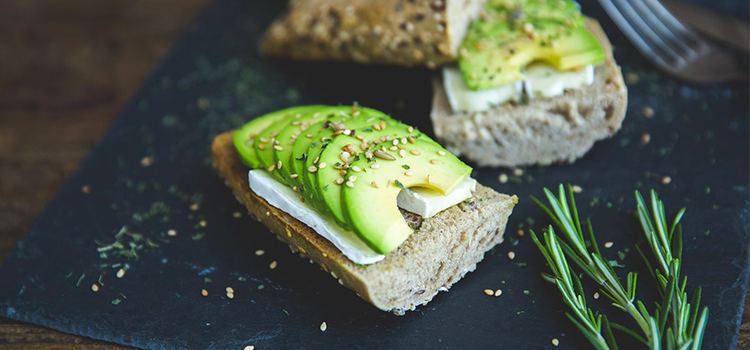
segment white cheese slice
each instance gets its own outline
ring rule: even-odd
[[[436,191],[425,188],[415,187],[402,190],[397,197],[397,202],[399,207],[410,212],[417,214],[425,218],[431,217],[438,213],[471,197],[471,193],[476,190],[476,180],[470,177],[466,177],[454,190],[447,194],[443,195]]]
[[[344,230],[332,220],[321,215],[309,205],[299,200],[297,193],[274,178],[264,170],[249,170],[249,177],[250,188],[258,195],[263,198],[271,205],[285,212],[310,227],[323,237],[332,243],[350,260],[358,264],[371,264],[382,260],[385,256],[374,251],[352,231]]]
[[[511,100],[520,100],[523,92],[523,82],[519,81],[503,85],[495,88],[480,90],[472,90],[467,86],[463,77],[458,67],[454,66],[447,66],[443,68],[443,77],[444,87],[447,97],[453,111],[467,111],[471,112],[487,110]]]
[[[561,95],[567,90],[578,88],[592,84],[594,80],[594,68],[591,64],[577,70],[565,71],[560,71],[550,65],[542,63],[534,63],[525,67],[524,72],[525,77],[524,90],[529,98],[544,97],[552,97]]]

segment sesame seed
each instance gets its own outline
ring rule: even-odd
[[[228,293],[230,292],[226,293],[227,298],[232,299],[234,298],[234,293]]]
[[[429,163],[434,164],[438,164],[438,160],[437,159],[433,159],[429,161],[431,162]]]
[[[599,292],[595,292],[593,296],[595,300],[596,299],[599,299],[600,297],[600,296]]]
[[[382,130],[386,128],[386,124],[384,120],[380,120],[379,125],[381,129]]]
[[[344,181],[344,179],[342,178],[337,178],[334,182],[336,183],[334,184],[341,185]]]
[[[426,182],[429,183],[430,183],[430,176],[432,175],[428,174],[426,177]]]
[[[382,130],[381,129],[380,126],[376,123],[372,125],[372,128],[378,131]]]
[[[194,211],[195,211],[199,210],[199,206],[196,202],[196,204],[192,204],[189,208],[189,210]]]
[[[298,191],[298,187],[296,186],[294,186],[292,187],[293,191],[297,192]]]
[[[299,121],[295,121],[291,123],[291,125],[296,126],[297,126],[301,124],[301,121],[297,120]]]
[[[319,156],[315,158],[313,162],[313,164],[317,164],[319,162],[320,158]]]
[[[94,292],[98,292],[99,288],[99,286],[98,285],[94,283],[93,285],[92,283],[91,290]]]
[[[665,176],[661,179],[661,183],[666,185],[667,184],[671,183],[671,179],[672,180],[670,176]]]
[[[177,231],[173,229],[171,229],[167,231],[167,235],[173,237],[177,235]]]
[[[232,216],[235,218],[241,218],[242,214],[239,212],[233,212]],[[175,233],[176,235],[176,232]]]
[[[207,222],[205,220],[201,220],[199,223],[199,224],[201,227],[205,227],[207,226]]]
[[[404,157],[406,153],[405,150],[401,149],[398,153],[401,158],[403,158]]]
[[[376,157],[387,160],[395,160],[397,159],[393,156],[383,151],[379,150],[375,150],[373,153]]]
[[[234,291],[232,287],[226,287],[225,291],[228,293],[234,293]]]
[[[272,139],[273,138],[277,137],[279,133],[277,132],[272,132],[271,135]]]
[[[277,266],[277,261],[272,261],[269,266],[270,269],[275,269]]]
[[[370,165],[370,168],[373,169],[377,169],[381,166],[380,165],[379,163],[374,163]]]
[[[274,165],[276,164],[272,165],[267,169],[269,171],[267,172],[272,172],[276,169],[276,165]]]
[[[261,150],[265,150],[265,146],[263,144],[259,144],[258,146],[257,144],[257,148]]]
[[[280,145],[277,145],[273,146],[274,149],[278,151],[283,151],[283,147],[279,146]]]
[[[321,162],[318,166],[319,169],[323,169],[328,165],[324,162]]]
[[[391,151],[397,151],[398,149],[398,147],[396,146],[392,146],[388,149]]]
[[[494,291],[490,289],[486,289],[485,288],[484,293],[489,296],[493,296],[494,295]]]
[[[347,129],[343,131],[343,134],[348,136],[351,135],[351,130]]]
[[[652,118],[654,116],[655,112],[651,107],[644,107],[643,112],[644,117],[648,118]]]
[[[305,135],[307,138],[313,138],[314,135],[309,133]]]
[[[442,150],[440,150],[436,153],[438,153],[438,155],[443,156],[447,153],[446,152]]]
[[[410,137],[407,137],[408,142],[412,143],[413,144],[415,143],[415,139],[413,137],[409,136]]]
[[[501,289],[497,289],[494,293],[494,296],[497,297],[501,295],[502,294],[502,290]]]
[[[407,171],[403,174],[407,176],[412,176],[413,174],[414,173],[410,170],[408,171]]]
[[[508,175],[504,173],[501,173],[498,178],[498,181],[503,184],[508,182]]]
[[[153,164],[153,158],[149,157],[143,157],[140,162],[143,167],[148,167]]]
[[[264,250],[258,249],[260,250],[256,250],[255,253],[256,256],[260,256],[264,255],[265,251],[264,253]]]
[[[553,338],[551,341],[552,345],[554,346],[558,346],[560,342],[559,341],[557,338]]]
[[[277,163],[277,169],[281,169],[282,167],[282,163],[280,159]]]
[[[511,250],[508,254],[508,258],[511,260],[513,260],[515,258],[516,254],[512,251]]]
[[[410,153],[417,156],[421,154],[418,150],[413,149],[409,151],[411,152]]]
[[[650,142],[651,138],[650,134],[648,133],[644,133],[641,138],[642,145],[643,144],[648,144]]]
[[[372,181],[371,184],[371,186],[375,188],[379,188],[376,182],[374,181]]]
[[[262,137],[258,139],[260,140],[259,141],[262,143],[267,143],[269,140],[266,138]]]
[[[360,111],[356,111],[352,113],[352,117],[356,117],[355,118],[359,116],[360,115]]]
[[[116,276],[118,278],[123,278],[125,274],[125,269],[121,268],[117,271]]]
[[[349,153],[345,151],[340,154],[340,158],[343,162],[347,163],[350,156],[350,153]]]
[[[349,181],[348,180],[345,184],[347,187],[351,188],[355,187],[354,186],[353,182]]]
[[[357,180],[357,176],[355,175],[351,175],[348,179],[348,180],[353,182]]]
[[[90,193],[91,191],[91,187],[87,185],[83,185],[85,186],[82,186],[81,191],[86,194]]]
[[[514,168],[512,172],[514,176],[519,176],[523,175],[524,171],[523,170],[519,168]]]
[[[363,170],[360,167],[356,166],[352,166],[351,169],[352,170],[355,172],[360,172]]]
[[[408,133],[412,133],[414,130],[415,129],[411,126],[410,125],[407,129]]]
[[[614,244],[614,243],[610,241],[611,242],[606,242],[604,245],[605,248],[611,248]]]
[[[206,289],[202,289],[201,294],[201,295],[205,297],[208,296],[208,291]]]
[[[322,322],[320,326],[320,330],[323,332],[325,332],[327,329],[327,324],[326,322]]]
[[[520,237],[523,237],[525,234],[524,230],[520,229],[517,231],[517,235]]]
[[[309,172],[316,172],[317,170],[318,169],[314,166],[310,166],[308,169]]]
[[[572,191],[575,193],[579,193],[583,192],[583,191],[582,187],[581,187],[577,185],[572,185],[574,186],[571,186]]]
[[[294,179],[298,177],[298,174],[294,173],[296,174],[291,174],[290,177],[292,179]]]
[[[249,346],[245,346],[243,350],[253,350],[256,348],[252,345],[247,345]]]

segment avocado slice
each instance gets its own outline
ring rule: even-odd
[[[397,247],[406,240],[413,231],[405,222],[401,213],[397,206],[397,196],[402,189],[416,186],[429,188],[442,193],[448,193],[470,174],[472,169],[433,141],[426,138],[419,138],[413,143],[406,143],[403,156],[397,151],[391,151],[383,147],[378,151],[389,156],[380,155],[369,161],[364,156],[353,162],[347,174],[347,179],[353,175],[358,177],[354,180],[349,180],[343,185],[341,199],[346,217],[355,232],[372,248],[378,253],[386,254]],[[356,166],[368,171],[355,172],[351,169]]]
[[[541,0],[495,0],[487,2],[483,15],[471,24],[460,49],[459,65],[468,87],[474,90],[488,89],[524,79],[522,71],[526,65],[535,61],[545,61],[560,70],[569,70],[591,64],[598,64],[606,60],[606,54],[595,36],[584,27],[585,18],[580,12],[578,5],[572,0],[545,1]]]
[[[340,114],[340,112],[351,113],[351,106],[338,106],[334,107],[328,106],[316,106],[305,113],[295,115],[295,118],[280,131],[276,138],[280,145],[280,148],[274,148],[274,159],[276,163],[279,174],[287,185],[292,188],[298,185],[297,175],[292,178],[291,174],[297,174],[292,168],[292,153],[294,145],[299,137],[304,137],[306,131],[310,126],[322,121],[339,121],[345,119],[345,115]],[[283,164],[280,169],[277,164]]]
[[[422,137],[428,138],[414,128],[393,119],[384,119],[382,124],[376,121],[359,126],[352,123],[346,125],[356,132],[353,136],[343,134],[336,136],[320,154],[319,164],[326,163],[326,167],[318,170],[313,178],[315,187],[320,193],[320,197],[325,205],[329,210],[332,217],[339,225],[345,228],[349,227],[344,212],[341,200],[341,189],[349,175],[346,170],[351,169],[356,177],[361,172],[366,172],[369,168],[350,167],[351,163],[360,158],[374,158],[372,152],[367,152],[370,148],[375,149],[384,146],[388,148],[394,147],[394,142],[402,147],[411,142]],[[379,123],[378,128],[374,128],[374,123]],[[386,126],[381,129],[380,125]],[[345,151],[348,155],[343,155]],[[342,161],[347,158],[347,162]]]
[[[357,129],[370,127],[374,123],[378,123],[382,120],[391,120],[388,116],[379,111],[367,108],[359,108],[357,116],[346,121],[340,124],[333,124],[329,127],[322,130],[313,137],[313,141],[307,151],[307,156],[302,174],[303,186],[307,195],[309,196],[308,200],[320,206],[327,215],[332,215],[330,208],[323,200],[321,193],[330,187],[319,187],[315,179],[321,166],[325,166],[322,170],[328,169],[328,171],[332,170],[335,165],[322,161],[320,156],[323,150],[327,149],[332,142],[339,136],[344,135],[345,130],[354,130],[356,135]]]
[[[299,107],[293,107],[291,108],[277,111],[260,116],[245,124],[235,132],[233,140],[235,147],[240,155],[241,161],[251,168],[256,169],[261,165],[256,151],[255,144],[258,134],[271,125],[286,117],[289,110],[294,109]]]

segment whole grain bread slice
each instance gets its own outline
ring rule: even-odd
[[[613,58],[611,45],[597,21],[589,18],[585,25],[597,38],[607,54],[606,61],[595,68],[595,78],[593,84],[583,88],[566,91],[563,95],[547,98],[531,99],[527,105],[511,104],[500,105],[486,111],[476,112],[453,112],[446,97],[441,77],[436,77],[433,82],[433,105],[431,115],[435,135],[444,146],[456,155],[461,155],[481,166],[505,166],[509,167],[538,164],[543,165],[554,163],[570,163],[582,156],[592,147],[595,141],[611,136],[619,130],[625,116],[627,104],[627,89],[620,70]]]
[[[486,0],[307,0],[291,2],[288,12],[273,22],[265,34],[261,46],[261,53],[271,56],[278,56],[301,60],[351,61],[361,63],[377,63],[434,68],[448,62],[455,61],[457,50],[471,21],[477,17]]]
[[[252,217],[266,226],[283,242],[288,244],[293,252],[316,263],[340,283],[354,291],[362,298],[382,310],[401,315],[419,305],[428,303],[440,290],[449,288],[468,272],[473,271],[489,249],[502,242],[508,217],[517,201],[517,197],[500,194],[489,188],[479,185],[472,198],[427,219],[404,212],[404,218],[410,226],[418,228],[400,247],[386,255],[382,261],[369,265],[357,265],[344,256],[338,249],[307,226],[284,212],[270,205],[263,199],[250,190],[248,182],[248,168],[242,164],[233,143],[233,131],[216,136],[212,145],[213,165],[240,202],[244,204]]]

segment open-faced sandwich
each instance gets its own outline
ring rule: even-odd
[[[238,130],[216,136],[212,146],[213,163],[220,175],[253,217],[264,224],[295,252],[319,265],[340,283],[380,309],[401,314],[431,300],[440,290],[446,290],[468,272],[473,271],[485,252],[502,241],[507,219],[517,201],[516,197],[498,193],[477,183],[470,175],[472,169],[423,133],[376,110],[355,106],[330,106],[315,105],[289,108],[256,118]]]
[[[612,54],[612,48],[598,22],[582,15],[578,5],[573,0],[492,0],[486,1],[454,0],[407,1],[397,0],[370,1],[358,0],[308,0],[291,2],[289,13],[272,23],[260,48],[263,54],[309,60],[345,60],[363,63],[379,63],[442,68],[434,81],[433,109],[431,115],[435,136],[450,150],[483,166],[512,166],[571,162],[585,154],[596,141],[613,135],[621,126],[627,106],[627,90]]]

